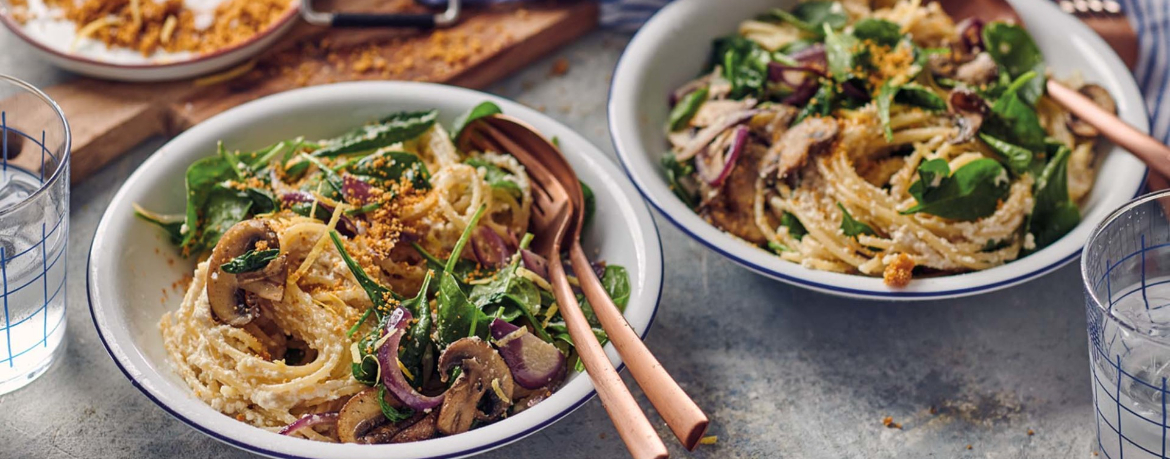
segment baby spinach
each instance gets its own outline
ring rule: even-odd
[[[306,154],[301,154],[302,159],[311,163],[317,167],[321,173],[325,184],[330,188],[321,193],[332,199],[340,199],[344,194],[343,190],[344,182],[343,178],[335,171],[327,165],[323,163],[320,159]]]
[[[826,25],[825,30],[825,49],[829,75],[834,80],[840,83],[850,80],[855,76],[855,69],[865,63],[868,54],[857,38],[850,34],[835,32]]]
[[[1071,199],[1068,192],[1067,180],[1068,172],[1067,165],[1071,150],[1061,144],[1053,157],[1044,168],[1035,185],[1034,197],[1035,201],[1028,225],[1028,231],[1033,235],[1035,244],[1037,250],[1052,244],[1073,229],[1080,221],[1079,207]]]
[[[689,93],[682,97],[672,109],[669,115],[669,125],[671,131],[676,131],[683,128],[690,121],[701,106],[706,100],[709,93],[708,87],[704,86]]]
[[[407,369],[415,370],[421,370],[424,353],[432,341],[430,337],[432,318],[427,297],[429,288],[433,277],[432,272],[428,270],[418,292],[415,297],[402,301],[401,306],[408,310],[417,321],[408,332],[408,338],[403,343],[399,351],[399,360]],[[420,374],[420,371],[416,371],[415,374]]]
[[[788,228],[788,234],[799,241],[808,233],[806,229],[795,215],[786,211],[781,215],[780,221],[780,225]]]
[[[395,408],[385,401],[386,390],[384,385],[379,385],[377,397],[380,408],[382,412],[389,422],[394,423],[406,420],[414,415],[414,411],[410,407]]]
[[[1027,82],[1021,93],[1024,100],[1033,105],[1045,91],[1045,76],[1046,68],[1043,56],[1039,48],[1025,29],[1020,26],[1003,22],[992,22],[983,28],[983,38],[987,51],[1000,67],[1002,71],[1012,78],[1017,78],[1029,72],[1036,74],[1036,78]]]
[[[878,115],[884,130],[885,137],[888,142],[893,140],[890,124],[890,116],[891,106],[893,102],[921,108],[932,111],[942,111],[947,109],[946,101],[931,90],[915,83],[909,83],[902,85],[895,85],[887,79],[880,88],[877,102]]]
[[[386,182],[404,179],[412,183],[414,188],[420,190],[430,190],[430,176],[425,164],[417,155],[411,153],[399,151],[383,151],[365,157],[349,167],[348,172],[360,179],[380,187],[386,187]]]
[[[371,301],[374,313],[381,322],[390,310],[387,306],[388,300],[403,301],[400,297],[390,289],[380,284],[368,276],[364,270],[347,252],[338,233],[330,230],[329,236],[344,262]]]
[[[281,202],[276,198],[274,194],[266,189],[254,187],[247,187],[244,191],[247,196],[252,200],[252,211],[256,214],[265,214],[275,212],[281,210]]]
[[[778,255],[790,250],[787,246],[778,243],[774,241],[768,241],[767,248],[771,250]]]
[[[853,35],[860,40],[868,40],[876,44],[892,47],[896,46],[902,37],[901,28],[899,24],[886,20],[874,18],[866,18],[856,22],[853,26]]]
[[[770,11],[772,16],[782,21],[787,22],[807,32],[819,37],[823,34],[823,27],[827,26],[833,29],[839,29],[845,25],[848,19],[840,3],[833,1],[809,1],[800,3],[790,12],[777,8]]]
[[[918,204],[900,213],[909,214],[921,212],[955,220],[970,221],[985,217],[994,213],[999,203],[1009,192],[1010,184],[1006,170],[997,161],[986,158],[979,158],[961,167],[952,174],[946,161],[942,159],[936,159],[924,162],[919,167],[919,180],[912,184],[908,192],[917,199]]]
[[[694,208],[697,204],[697,197],[693,195],[681,184],[680,180],[686,177],[690,177],[695,171],[694,166],[692,161],[678,162],[674,154],[669,152],[662,156],[661,162],[665,171],[671,191],[690,208]]]
[[[587,228],[592,220],[596,212],[596,197],[592,189],[583,181],[579,181],[583,195],[584,212],[583,221],[583,226]]]
[[[606,265],[604,274],[601,280],[603,286],[610,297],[620,311],[624,312],[631,295],[631,290],[628,273],[624,267],[617,265]]]
[[[373,124],[363,126],[324,143],[320,148],[313,152],[313,156],[328,157],[373,150],[415,138],[421,135],[431,128],[436,121],[438,114],[437,109],[427,111],[403,112],[390,115]]]
[[[981,132],[977,135],[996,153],[1014,175],[1019,176],[1028,172],[1033,162],[1033,152],[1025,148],[996,138]]]
[[[473,336],[486,337],[491,319],[472,303],[463,291],[459,281],[452,274],[458,260],[472,233],[486,209],[486,204],[477,210],[454,247],[440,275],[439,291],[436,298],[437,306],[437,318],[436,322],[437,348],[442,349],[451,343],[464,337]]]
[[[247,218],[253,202],[245,193],[216,184],[211,190],[204,204],[201,231],[197,247],[203,250],[209,250],[213,248],[225,232],[237,223]]]
[[[802,108],[795,118],[792,124],[794,126],[798,124],[806,118],[810,116],[829,116],[832,111],[832,106],[836,96],[831,82],[823,82],[817,91],[804,108]]]
[[[177,245],[182,243],[183,237],[182,229],[184,225],[184,217],[181,215],[162,215],[147,211],[136,204],[134,206],[134,214],[138,217],[163,229],[167,235],[171,243]]]
[[[187,196],[186,216],[185,225],[187,229],[183,236],[182,245],[184,249],[188,249],[189,253],[199,253],[204,247],[198,239],[201,234],[201,227],[200,216],[215,187],[219,183],[234,177],[234,170],[219,156],[210,156],[196,161],[189,166],[185,175],[185,184]]]
[[[768,64],[771,60],[770,54],[753,41],[739,36],[729,36],[716,39],[713,54],[714,62],[721,66],[723,77],[733,86],[728,96],[733,99],[741,99],[748,96],[762,93],[768,76]]]
[[[466,160],[464,163],[477,169],[482,168],[485,172],[484,178],[491,187],[504,190],[508,192],[518,199],[522,197],[523,193],[512,174],[506,171],[500,167],[481,158],[473,157]]]
[[[1020,98],[1020,92],[1030,81],[1035,81],[1037,74],[1033,72],[1028,72],[1013,81],[991,107],[992,116],[985,121],[981,131],[1001,140],[1018,145],[1033,151],[1042,150],[1044,145],[1045,132],[1034,109]]]
[[[260,270],[264,268],[274,259],[279,255],[279,249],[270,249],[258,251],[254,249],[246,252],[221,265],[221,269],[225,272],[232,274],[238,274]]]
[[[856,238],[863,234],[872,236],[876,236],[876,232],[868,225],[862,222],[855,220],[848,210],[838,201],[837,206],[843,214],[840,229],[846,237]]]
[[[886,141],[889,142],[893,141],[892,129],[890,125],[890,115],[891,107],[894,97],[898,91],[898,86],[892,84],[887,79],[880,88],[876,102],[876,106],[878,110],[879,119],[883,128]]]
[[[457,143],[458,139],[467,125],[478,119],[489,116],[498,114],[502,114],[502,110],[495,103],[488,101],[484,101],[477,105],[467,112],[460,115],[456,118],[452,127],[451,138]]]

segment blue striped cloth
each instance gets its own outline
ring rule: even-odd
[[[1145,97],[1145,102],[1150,115],[1150,133],[1164,143],[1170,143],[1170,87],[1170,0],[1120,0],[1139,38],[1140,49],[1138,66],[1134,74],[1140,89]],[[608,28],[624,31],[634,31],[670,0],[601,0],[601,24]]]

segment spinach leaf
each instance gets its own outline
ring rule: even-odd
[[[460,256],[472,233],[486,209],[486,205],[482,205],[476,212],[456,244],[441,274],[437,298],[436,345],[441,350],[453,342],[464,337],[477,336],[484,338],[488,335],[488,328],[491,318],[471,303],[452,273]]]
[[[313,152],[313,156],[328,157],[373,150],[418,137],[431,128],[434,124],[438,115],[437,109],[428,111],[404,112],[393,114],[380,120],[376,123],[364,126],[331,140],[325,141],[321,148]]]
[[[392,423],[399,422],[408,419],[414,415],[414,411],[408,407],[403,407],[399,409],[395,408],[385,401],[385,396],[386,390],[383,385],[379,385],[377,398],[382,412],[387,419]]]
[[[778,255],[790,250],[788,247],[773,241],[768,241],[767,248],[771,250]]]
[[[1057,152],[1044,169],[1036,182],[1034,196],[1035,202],[1028,224],[1029,232],[1033,235],[1036,248],[1038,250],[1055,242],[1074,228],[1080,221],[1079,207],[1069,197],[1067,183],[1067,164],[1071,151],[1065,146],[1061,145]]]
[[[1024,100],[1033,105],[1045,91],[1045,78],[1046,68],[1041,51],[1026,30],[1020,26],[1003,22],[992,22],[983,28],[983,38],[987,51],[1005,73],[1012,78],[1017,78],[1029,72],[1035,73],[1038,77],[1029,81],[1022,90],[1022,96]]]
[[[551,343],[552,339],[534,316],[533,311],[542,304],[541,291],[529,280],[517,274],[520,260],[518,256],[513,262],[496,273],[494,278],[491,282],[473,287],[469,296],[469,300],[476,304],[487,316],[498,316],[502,319],[510,323],[523,315],[533,327],[538,337]]]
[[[279,255],[279,249],[271,249],[258,251],[254,249],[246,252],[221,265],[221,269],[225,272],[232,274],[238,274],[260,270],[264,268],[274,259]]]
[[[359,284],[367,294],[373,305],[372,307],[380,322],[391,311],[387,304],[389,300],[402,301],[400,297],[391,290],[369,277],[364,270],[347,252],[338,233],[330,230],[329,236],[347,266]]]
[[[1019,92],[1031,81],[1035,81],[1036,73],[1028,72],[1013,81],[991,107],[992,116],[985,122],[981,130],[996,138],[1018,145],[1033,151],[1043,150],[1046,133],[1040,124],[1038,116],[1033,108],[1021,99]]]
[[[244,191],[248,197],[252,200],[252,210],[254,214],[265,214],[275,212],[281,210],[281,203],[274,194],[266,189],[254,187],[247,187]]]
[[[896,23],[882,19],[870,18],[866,18],[859,21],[853,25],[853,35],[857,38],[863,40],[868,40],[876,44],[893,47],[902,39],[901,26]]]
[[[878,97],[876,101],[876,105],[880,121],[884,131],[884,135],[887,142],[893,141],[892,130],[890,123],[890,113],[891,107],[894,97],[897,93],[899,88],[887,80],[883,84],[879,90]]]
[[[428,271],[415,298],[405,300],[401,303],[402,307],[408,310],[417,321],[408,332],[409,338],[404,341],[399,352],[399,359],[402,364],[416,374],[421,374],[423,356],[427,348],[432,342],[430,335],[431,330],[432,318],[427,297],[432,277],[432,272]]]
[[[628,304],[631,294],[631,289],[629,280],[629,276],[625,268],[619,265],[606,265],[605,271],[601,281],[606,291],[619,310],[623,312]]]
[[[460,115],[456,118],[452,127],[451,138],[457,143],[458,139],[467,125],[476,120],[484,117],[498,114],[502,114],[502,110],[495,103],[488,101],[484,101],[477,105],[467,112]]]
[[[203,222],[197,248],[209,250],[213,248],[225,232],[237,223],[247,218],[253,201],[245,193],[216,184],[209,193],[203,209]]]
[[[344,180],[339,174],[330,167],[322,162],[320,159],[306,154],[301,154],[302,158],[316,166],[320,172],[324,182],[329,186],[329,190],[323,190],[322,194],[332,199],[341,199],[344,195]]]
[[[985,217],[995,212],[999,201],[1008,194],[1010,186],[1007,171],[996,160],[981,158],[966,164],[951,174],[947,162],[942,159],[936,159],[925,162],[919,166],[919,180],[910,186],[909,192],[918,201],[916,205],[902,212],[906,214],[921,212],[955,220],[970,221]]]
[[[789,235],[800,241],[807,233],[806,229],[794,214],[785,211],[780,218],[780,224],[788,228]]]
[[[407,179],[416,190],[430,190],[430,176],[425,164],[417,155],[411,153],[399,151],[383,151],[363,158],[349,168],[348,172],[360,179],[376,186],[384,188],[388,186],[387,182]]]
[[[814,95],[804,108],[798,113],[792,124],[794,126],[798,124],[806,118],[810,116],[829,116],[832,111],[832,105],[836,96],[831,82],[823,82]]]
[[[850,80],[855,76],[855,69],[863,63],[867,63],[866,58],[868,53],[857,38],[850,34],[834,32],[826,26],[825,31],[825,49],[829,75],[834,80],[840,83]]]
[[[187,201],[185,223],[186,229],[181,243],[185,254],[191,254],[198,253],[204,248],[198,239],[202,233],[201,214],[206,215],[204,208],[208,201],[212,196],[212,191],[218,183],[234,178],[234,170],[219,156],[209,156],[196,161],[189,166],[185,175],[185,184],[187,196]]]
[[[351,363],[351,371],[355,379],[359,382],[368,386],[372,386],[378,383],[378,377],[379,365],[376,356],[370,353],[366,353],[363,349],[360,352],[360,363]],[[363,348],[363,342],[359,343],[359,349]]]
[[[867,224],[855,220],[846,208],[842,204],[838,202],[837,207],[841,210],[843,214],[841,226],[840,228],[845,236],[855,238],[863,234],[872,236],[876,236],[876,232]]]
[[[790,23],[799,28],[818,37],[823,34],[823,27],[827,26],[833,29],[838,29],[844,26],[848,19],[840,3],[833,1],[810,1],[800,3],[790,12],[777,8],[770,11],[771,15],[780,20]]]
[[[583,227],[588,227],[596,212],[596,197],[592,189],[583,181],[578,180],[582,189],[584,205]]]
[[[669,115],[669,125],[671,131],[676,131],[683,128],[693,117],[701,106],[707,99],[709,92],[708,87],[704,86],[689,93],[682,97],[672,109]]]
[[[134,214],[139,218],[155,225],[163,229],[171,243],[177,245],[182,243],[183,237],[182,229],[184,225],[184,216],[180,215],[163,215],[154,213],[146,210],[134,203]]]
[[[1033,162],[1033,151],[996,138],[981,132],[977,135],[993,150],[1008,167],[1011,172],[1016,176],[1020,176],[1029,171],[1030,166]]]
[[[686,177],[690,177],[695,171],[694,166],[692,161],[687,161],[682,163],[678,162],[674,154],[669,152],[662,156],[661,161],[665,171],[671,191],[690,208],[694,208],[697,204],[697,197],[692,194],[681,184],[680,180]]]
[[[469,165],[476,168],[483,168],[485,171],[485,179],[491,187],[506,190],[519,200],[522,196],[522,191],[511,174],[498,166],[480,158],[473,157],[466,160],[465,164]]]
[[[884,130],[885,137],[888,142],[893,140],[890,124],[890,113],[892,101],[905,105],[913,106],[932,111],[942,111],[947,109],[946,101],[931,90],[915,83],[909,83],[899,86],[893,84],[888,79],[880,88],[877,100],[878,115]]]
[[[741,99],[750,95],[761,94],[767,81],[768,71],[768,64],[771,60],[771,55],[752,40],[738,36],[730,36],[717,39],[714,46],[714,58],[721,67],[723,76],[733,86],[728,96],[733,99]]]

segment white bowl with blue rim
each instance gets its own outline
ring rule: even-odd
[[[715,2],[707,0],[677,0],[658,12],[634,37],[617,64],[612,81],[608,108],[611,136],[620,161],[644,197],[670,221],[696,240],[733,261],[763,275],[806,288],[847,297],[890,300],[920,300],[958,297],[990,292],[1034,279],[1075,260],[1091,230],[1111,212],[1137,195],[1144,186],[1146,167],[1138,159],[1116,147],[1104,147],[1096,184],[1082,206],[1082,222],[1056,243],[1028,256],[985,271],[916,279],[903,289],[886,286],[881,278],[819,271],[782,260],[771,253],[732,236],[705,221],[671,193],[659,159],[668,149],[663,128],[668,116],[667,96],[676,88],[696,77],[704,67],[714,38],[734,33],[739,23],[771,8],[791,8],[795,0],[743,0],[732,2]],[[1079,71],[1087,81],[1101,85],[1115,97],[1120,118],[1144,131],[1148,129],[1148,119],[1139,91],[1128,69],[1110,47],[1088,27],[1048,2],[1010,0],[1044,54],[1047,64],[1055,76],[1067,76]]]
[[[588,401],[596,393],[586,374],[572,374],[558,391],[541,403],[513,417],[454,436],[396,445],[331,444],[284,436],[248,425],[218,412],[194,396],[185,382],[173,371],[157,324],[164,313],[178,309],[183,292],[161,293],[194,270],[195,260],[184,260],[159,230],[133,216],[132,203],[169,213],[182,212],[184,204],[184,172],[193,161],[214,154],[218,140],[232,148],[249,150],[292,137],[328,138],[393,111],[439,109],[441,123],[450,127],[455,117],[486,99],[496,103],[507,113],[527,122],[549,137],[555,136],[581,179],[593,188],[597,201],[595,221],[584,233],[585,245],[599,259],[625,266],[630,274],[632,294],[624,315],[635,331],[644,337],[656,313],[663,280],[662,256],[658,233],[649,211],[621,170],[581,135],[542,114],[514,102],[480,92],[434,84],[398,82],[363,82],[321,86],[286,92],[245,104],[205,121],[173,139],[150,158],[121,187],[98,225],[88,261],[87,280],[91,313],[100,338],[119,368],[143,394],[180,420],[210,437],[251,452],[278,458],[353,459],[382,458],[408,459],[461,457],[476,454],[511,443],[552,424]],[[604,347],[613,365],[622,363],[611,344]]]

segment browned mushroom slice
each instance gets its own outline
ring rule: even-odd
[[[248,292],[254,293],[261,298],[272,301],[282,301],[285,291],[285,285],[287,278],[287,269],[288,259],[287,255],[282,254],[268,263],[262,270],[243,273],[236,275],[239,288]]]
[[[949,95],[947,101],[949,112],[954,115],[956,123],[959,128],[955,137],[949,141],[953,144],[964,143],[971,140],[980,129],[989,109],[985,101],[976,92],[963,88],[955,88]]]
[[[458,340],[447,347],[439,358],[438,369],[441,375],[447,375],[452,368],[459,366],[462,370],[457,380],[447,391],[437,419],[436,428],[447,436],[468,431],[474,420],[489,421],[502,417],[512,403],[514,388],[512,376],[505,362],[491,346],[477,337],[471,337]],[[481,412],[480,408],[485,396],[487,397],[487,412]]]
[[[420,441],[432,438],[437,434],[437,419],[439,414],[437,411],[433,411],[396,434],[390,439],[389,443],[404,443]]]
[[[783,134],[777,142],[773,143],[761,163],[760,172],[761,177],[768,177],[775,171],[778,179],[783,179],[790,173],[804,165],[810,155],[818,153],[824,150],[831,144],[838,134],[839,126],[834,119],[826,117],[810,117],[802,121]]]
[[[251,219],[240,222],[232,226],[220,239],[210,256],[206,287],[206,291],[212,314],[219,321],[237,327],[245,326],[259,315],[259,308],[255,301],[249,301],[247,297],[249,292],[241,288],[237,275],[226,272],[221,267],[226,263],[250,250],[256,249],[258,243],[264,242],[268,248],[279,248],[279,240],[276,234],[264,220]]]
[[[976,55],[974,59],[958,66],[955,70],[955,79],[971,85],[978,86],[992,82],[998,76],[998,65],[988,53],[983,52]]]
[[[339,439],[345,443],[379,444],[392,443],[395,437],[415,423],[419,422],[427,416],[421,413],[409,419],[392,423],[386,417],[377,398],[380,392],[377,388],[368,388],[350,398],[341,410],[339,415],[337,427]],[[390,406],[400,410],[405,406],[391,394],[386,392],[383,400]]]
[[[1092,100],[1094,103],[1106,111],[1116,114],[1116,103],[1107,90],[1100,86],[1095,84],[1087,84],[1078,89],[1078,92]],[[1092,138],[1099,136],[1099,130],[1070,113],[1066,123],[1067,127],[1075,134],[1081,137]]]

